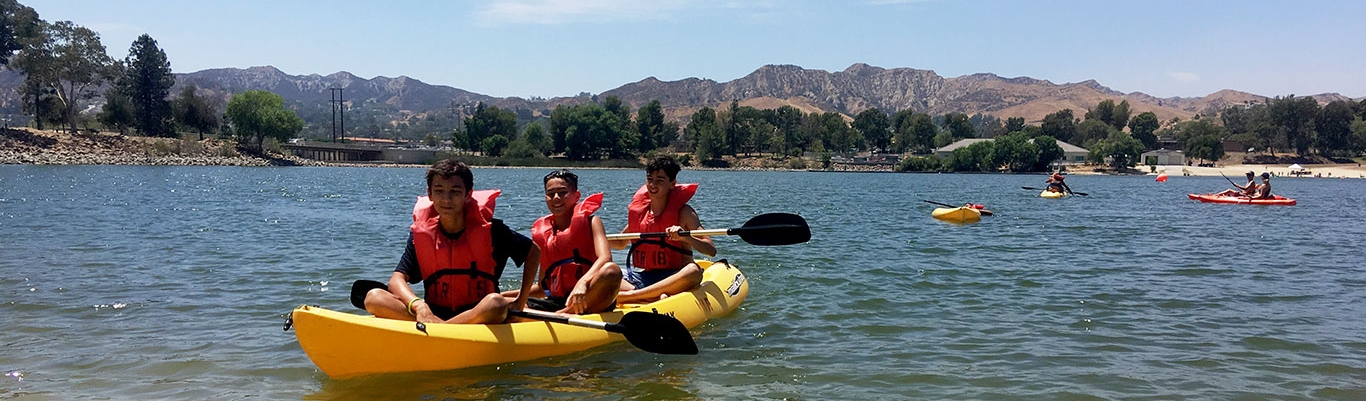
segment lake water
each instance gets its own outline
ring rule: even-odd
[[[1044,200],[1020,186],[1042,186],[1043,176],[683,171],[679,181],[702,183],[693,203],[707,228],[735,227],[766,211],[799,213],[811,224],[813,238],[802,246],[761,247],[717,236],[718,258],[730,259],[748,275],[752,290],[740,311],[694,329],[700,356],[662,356],[637,351],[625,343],[557,358],[444,372],[384,375],[337,382],[318,372],[283,325],[285,315],[300,303],[359,313],[346,300],[353,279],[387,279],[401,253],[413,199],[425,189],[422,168],[270,168],[0,165],[0,328],[0,398],[51,399],[745,399],[1366,399],[1366,186],[1360,179],[1279,179],[1275,192],[1300,200],[1297,207],[1200,204],[1184,198],[1186,193],[1220,191],[1229,185],[1220,177],[1175,177],[1163,184],[1146,177],[1073,176],[1068,183],[1091,196]],[[476,169],[476,188],[503,188],[496,215],[524,234],[544,209],[539,180],[549,169]],[[645,176],[639,170],[579,170],[584,192],[607,192],[602,215],[610,232],[624,226],[626,201]],[[955,225],[933,220],[924,201],[983,203],[997,214],[976,224]]]

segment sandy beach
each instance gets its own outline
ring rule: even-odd
[[[1259,175],[1264,172],[1269,172],[1279,178],[1366,178],[1366,167],[1354,163],[1352,164],[1314,164],[1304,165],[1300,171],[1304,171],[1308,174],[1294,175],[1289,165],[1238,164],[1224,165],[1217,167],[1200,167],[1173,165],[1169,166],[1157,166],[1156,172],[1148,174],[1155,175],[1166,173],[1169,177],[1182,176],[1216,176],[1223,175],[1235,178],[1243,176],[1246,172],[1251,171]]]

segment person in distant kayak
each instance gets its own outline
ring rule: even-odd
[[[374,288],[365,293],[364,308],[377,317],[432,323],[499,323],[507,320],[507,310],[524,308],[539,264],[540,252],[531,239],[513,231],[500,220],[492,218],[498,190],[473,191],[473,173],[464,163],[448,159],[436,163],[426,172],[427,196],[418,198],[413,211],[413,223],[405,251],[386,288]],[[498,281],[508,257],[517,265],[525,265],[519,296],[508,298],[498,292]],[[423,281],[425,299],[417,296],[409,285]]]
[[[1258,186],[1256,182],[1256,176],[1254,172],[1248,171],[1245,175],[1247,179],[1246,185],[1242,185],[1232,184],[1238,189],[1228,189],[1219,193],[1213,194],[1217,196],[1231,196],[1254,197],[1258,192]]]
[[[1071,194],[1073,192],[1065,182],[1065,177],[1059,173],[1053,173],[1046,181],[1046,191]]]
[[[596,193],[580,201],[577,175],[562,168],[547,174],[543,180],[546,206],[551,213],[535,221],[532,228],[532,240],[540,250],[541,279],[531,288],[531,295],[544,295],[545,301],[536,299],[530,305],[534,308],[561,313],[580,314],[605,312],[613,309],[624,275],[618,264],[614,263],[602,220],[594,214],[602,204],[602,193]]]
[[[1271,175],[1264,171],[1261,175],[1262,183],[1257,188],[1255,199],[1268,199],[1273,198],[1270,181]]]
[[[647,238],[611,241],[614,249],[623,249],[629,244],[625,281],[618,296],[619,304],[653,300],[692,289],[702,282],[703,272],[692,256],[694,250],[711,257],[717,253],[711,238],[679,235],[679,231],[703,229],[695,209],[687,203],[696,192],[697,183],[677,185],[676,177],[681,168],[671,156],[658,154],[646,167],[646,183],[636,192],[628,206],[628,223],[622,233],[664,232],[668,235],[663,239]]]

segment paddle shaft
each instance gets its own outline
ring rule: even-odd
[[[702,230],[681,230],[678,232],[680,236],[691,236],[695,237],[716,236],[732,235],[731,229],[704,229]],[[663,237],[668,235],[664,233],[620,233],[618,234],[610,234],[606,235],[608,240],[626,240],[653,237]]]
[[[1070,193],[1082,196],[1089,196],[1089,194],[1087,193],[1074,191],[1070,191]],[[1022,186],[1021,188],[1025,190],[1045,190],[1039,188]]]
[[[582,327],[598,329],[616,333],[623,333],[624,331],[619,325],[611,323],[574,318],[569,317],[547,312],[529,309],[522,310],[509,310],[508,315],[513,316],[565,324]]]
[[[1221,176],[1223,176],[1227,180],[1233,185],[1236,187],[1242,188],[1239,186],[1233,181],[1228,177],[1221,172],[1220,171]]]
[[[932,204],[946,207],[951,208],[956,208],[961,206],[956,206],[938,202],[927,200],[922,201]],[[983,215],[992,216],[995,214],[989,210],[983,209],[978,209]]]

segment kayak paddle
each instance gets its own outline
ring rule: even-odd
[[[752,218],[741,227],[725,229],[683,230],[679,231],[679,235],[696,237],[730,235],[739,235],[741,239],[750,244],[763,246],[778,245],[789,245],[807,242],[810,238],[810,230],[805,219],[798,215],[787,213],[767,213]],[[642,238],[664,238],[668,235],[662,231],[652,233],[632,233],[610,234],[606,236],[608,240],[626,240]]]
[[[575,326],[605,330],[609,332],[621,334],[634,346],[644,351],[660,354],[685,355],[698,355],[698,349],[687,328],[677,319],[667,315],[640,311],[627,312],[618,323],[612,323],[568,317],[552,313],[529,309],[524,310],[508,310],[509,315],[519,317],[571,325]]]
[[[1089,194],[1088,193],[1072,191],[1071,194],[1074,194],[1082,196],[1089,196]],[[1027,190],[1044,190],[1044,189],[1032,187],[1027,187],[1023,186],[1020,188]]]
[[[951,208],[956,208],[961,206],[956,206],[948,204],[926,200],[922,201],[932,204],[946,207]],[[989,210],[983,209],[977,209],[984,215],[988,216],[992,216],[995,214]]]

